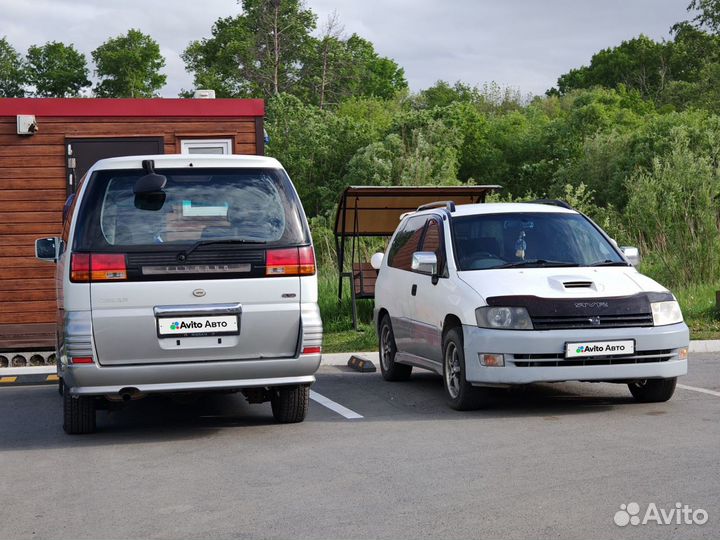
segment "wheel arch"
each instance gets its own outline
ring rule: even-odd
[[[384,316],[388,315],[389,318],[389,313],[387,309],[383,307],[378,312],[376,324],[376,330],[379,337],[380,331],[380,325]]]
[[[447,314],[443,322],[442,333],[442,337],[444,337],[450,329],[456,328],[462,333],[462,324],[461,320],[457,315],[453,314]]]

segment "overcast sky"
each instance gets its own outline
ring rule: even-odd
[[[319,17],[319,25],[335,9],[348,34],[355,32],[374,43],[378,53],[394,59],[403,67],[412,91],[422,90],[440,79],[452,82],[459,80],[475,85],[491,81],[518,89],[523,93],[541,93],[555,84],[558,76],[572,68],[588,63],[593,53],[643,33],[655,39],[668,38],[671,24],[689,18],[685,9],[690,0],[307,0],[307,4]],[[109,37],[124,33],[130,28],[139,28],[157,40],[166,59],[167,84],[160,93],[166,97],[175,97],[182,88],[192,88],[192,79],[185,71],[180,55],[189,42],[209,35],[211,26],[217,18],[237,14],[240,8],[234,0],[0,0],[0,36],[4,35],[23,54],[29,45],[54,40],[73,44],[90,58],[90,52]]]

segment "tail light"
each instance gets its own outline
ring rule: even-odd
[[[265,276],[283,276],[314,275],[316,267],[314,253],[312,246],[304,246],[306,247],[269,250],[267,251],[266,268]]]
[[[97,282],[126,280],[127,276],[126,259],[124,254],[94,254],[74,253],[71,258],[71,281],[76,282]]]
[[[76,282],[90,282],[90,255],[83,253],[73,253],[71,259],[71,271],[70,273],[71,281]]]
[[[307,346],[309,347],[304,347],[302,350],[302,354],[320,354],[322,350],[323,349],[319,346]]]

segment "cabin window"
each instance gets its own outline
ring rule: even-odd
[[[186,154],[232,154],[232,139],[186,139],[181,141],[181,153]]]

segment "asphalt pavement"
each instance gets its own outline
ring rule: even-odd
[[[691,354],[690,371],[670,403],[635,404],[625,385],[572,383],[534,385],[520,391],[497,390],[489,409],[457,413],[445,405],[441,378],[418,369],[407,383],[386,383],[378,373],[357,373],[341,367],[324,366],[319,373],[308,418],[303,424],[275,425],[268,404],[250,405],[239,395],[207,395],[194,399],[154,397],[132,403],[120,411],[98,413],[98,432],[88,436],[66,436],[61,429],[61,399],[54,385],[0,386],[0,538],[648,538],[719,538],[720,528],[720,354]],[[615,516],[641,519],[651,505],[668,513],[678,504],[707,512],[707,523],[636,524],[616,525]]]

